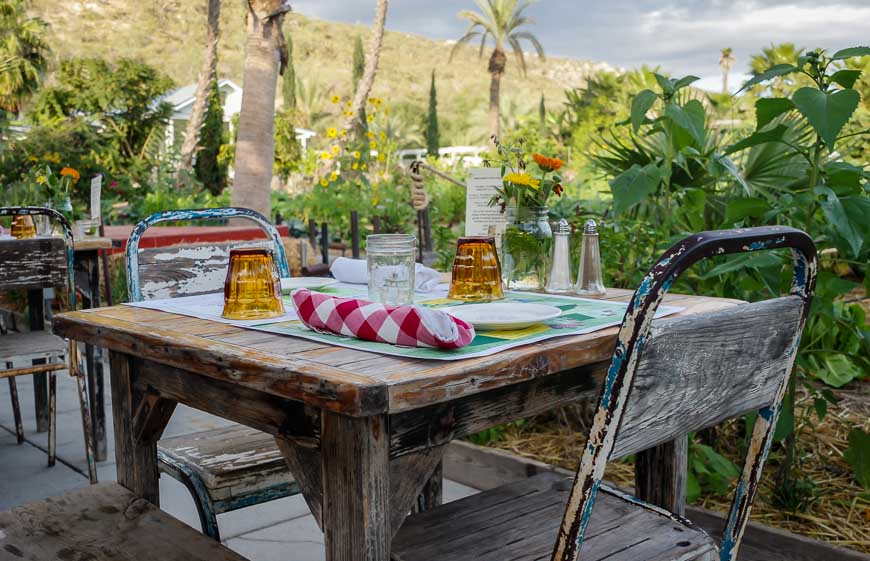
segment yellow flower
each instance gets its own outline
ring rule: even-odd
[[[381,170],[378,175],[381,177],[384,177],[385,174],[383,170]]]
[[[374,104],[378,107],[380,107],[382,103],[382,100],[379,98],[375,98],[374,100]]]
[[[31,155],[31,156],[28,157],[28,161],[31,162],[37,162],[40,160],[36,157]]]
[[[323,152],[321,155],[321,159],[325,160],[329,160],[331,156],[330,155],[328,152]]]
[[[372,131],[368,131],[367,133],[367,137],[370,139],[372,139],[375,137],[375,133]]]
[[[358,160],[361,156],[361,154],[359,150],[355,150],[353,153],[353,157]]]
[[[336,128],[334,127],[330,127],[327,132],[327,136],[330,138],[334,138],[337,136],[338,132]]]
[[[377,197],[373,197],[372,200],[372,205],[377,207],[379,200]]]
[[[503,181],[511,184],[526,186],[536,190],[540,188],[540,181],[525,173],[509,173],[504,176]]]
[[[66,176],[71,177],[74,184],[78,182],[80,178],[80,174],[76,169],[69,167],[65,167],[61,169],[60,174],[62,176]]]
[[[325,179],[321,179],[320,181],[320,185],[324,187],[328,186],[328,181]]]
[[[378,156],[378,161],[382,162],[385,161],[386,157],[384,153],[379,153]]]
[[[47,179],[45,175],[40,175],[36,177],[36,181],[37,183],[42,185],[46,183],[47,181]]]
[[[338,155],[340,152],[340,147],[337,145],[333,145],[331,148],[331,150],[334,155]]]
[[[341,98],[339,95],[333,95],[331,98],[331,102],[335,104],[336,103],[340,102]]]
[[[335,171],[333,171],[330,175],[330,181],[336,181],[338,178],[338,173]]]
[[[343,128],[340,132],[340,136],[343,137],[345,137],[347,135],[347,131],[344,129]]]
[[[379,138],[383,141],[387,140],[386,139],[386,135],[382,130],[379,134]]]
[[[352,164],[352,168],[353,170],[357,170],[359,167],[359,163],[357,162],[353,162]]]
[[[367,118],[367,122],[372,123],[374,122],[374,117],[372,115],[368,115]]]
[[[376,141],[372,140],[371,140],[369,144],[369,145],[371,149],[375,149],[377,146],[377,145]]]
[[[345,107],[351,108],[352,106],[352,101],[350,100],[348,100],[345,105],[347,106]]]
[[[368,169],[367,168],[367,164],[366,163],[362,163],[361,165],[361,169],[364,170]]]

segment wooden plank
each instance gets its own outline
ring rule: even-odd
[[[111,249],[113,245],[111,239],[107,237],[86,237],[82,238],[75,238],[73,243],[74,251],[78,252],[81,251],[93,251],[103,249]]]
[[[323,501],[322,485],[323,477],[321,457],[319,449],[313,446],[290,439],[276,437],[275,441],[287,465],[299,484],[301,491],[312,514],[319,526],[323,529],[323,519],[322,515]]]
[[[0,276],[0,290],[30,289],[67,286],[67,260],[64,240],[60,238],[33,238],[22,240],[0,240]]]
[[[288,400],[262,392],[150,361],[139,361],[136,383],[137,389],[142,392],[154,392],[166,398],[215,415],[240,423],[271,435],[293,437],[315,445],[319,442],[320,424],[320,411],[308,408],[301,402]]]
[[[570,489],[571,478],[552,473],[544,473],[531,478],[522,480],[450,503],[434,510],[411,516],[393,542],[393,557],[400,561],[533,561],[549,559]],[[673,561],[677,559],[712,561],[718,558],[714,543],[702,531],[676,522],[670,517],[632,504],[601,488],[581,552],[583,561]]]
[[[156,443],[169,420],[173,407],[153,402],[149,405],[144,404],[144,392],[135,388],[135,379],[138,366],[133,358],[115,351],[110,351],[111,379],[115,442],[115,451],[118,482],[135,494],[159,506],[159,497]]]
[[[389,561],[391,536],[390,525],[390,488],[387,422],[386,416],[354,418],[324,411],[322,444],[323,522],[327,561]]]
[[[38,561],[68,560],[111,561],[142,561],[158,559],[162,561],[244,561],[243,557],[197,531],[115,483],[102,483],[70,491],[62,495],[16,507],[0,514],[0,561],[19,561],[23,559]]]
[[[481,490],[491,489],[545,472],[553,472],[565,476],[572,476],[574,472],[497,449],[479,446],[463,441],[455,441],[449,445],[444,456],[445,476],[450,480]],[[849,561],[870,561],[870,555],[824,543],[758,523],[749,522],[738,556],[738,561],[813,561],[828,560]],[[724,515],[698,507],[687,505],[686,516],[716,539],[720,538],[726,522]]]
[[[143,298],[147,300],[189,296],[221,291],[225,280],[230,249],[241,245],[236,242],[216,244],[193,244],[145,249],[141,249],[138,253],[140,282]]]
[[[635,487],[637,497],[645,501],[680,515],[685,515],[685,509],[688,445],[688,440],[687,436],[682,436],[649,449],[639,452],[636,457],[635,466]]]

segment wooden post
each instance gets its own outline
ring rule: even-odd
[[[105,389],[103,373],[102,350],[91,345],[85,345],[85,353],[88,399],[90,406],[91,426],[95,454],[97,462],[105,460],[107,455],[107,448],[105,424]],[[89,308],[100,307],[100,290],[99,257],[97,250],[82,253],[81,261],[87,269],[88,283],[88,290],[84,292],[84,307]]]
[[[359,214],[357,210],[353,210],[351,213],[351,234],[352,252],[352,256],[355,260],[360,258],[360,244],[359,221]]]
[[[163,432],[175,407],[175,402],[158,397],[146,395],[134,388],[136,372],[135,358],[116,351],[110,351],[110,369],[115,441],[115,450],[118,482],[135,494],[159,506],[159,495],[156,444]]]
[[[425,245],[425,251],[429,252],[433,252],[433,244],[431,232],[430,212],[430,208],[428,205],[423,211],[423,222]]]
[[[423,262],[424,239],[423,238],[424,234],[423,225],[423,211],[418,209],[417,214],[417,261],[421,263]]]
[[[637,454],[635,463],[636,473],[636,495],[643,500],[666,509],[681,516],[685,514],[685,503],[687,468],[688,439],[684,436],[643,451]]]
[[[423,488],[419,497],[415,510],[417,512],[421,512],[432,509],[442,504],[443,500],[443,459],[437,466]]]
[[[388,561],[390,557],[391,525],[389,458],[389,442],[386,416],[350,417],[323,411],[322,422],[321,461],[323,477],[323,523],[327,561]]]
[[[322,263],[329,265],[329,236],[328,225],[325,221],[321,225],[321,247]]]
[[[373,231],[376,235],[377,234],[381,233],[381,220],[380,216],[372,216]]]
[[[46,432],[49,427],[49,415],[48,392],[47,374],[44,372],[33,374],[33,386],[37,432]],[[44,330],[44,297],[42,289],[29,289],[28,294],[28,303],[30,318],[30,332]],[[45,364],[45,359],[33,359],[33,365]]]
[[[317,246],[317,227],[315,219],[311,218],[308,223],[308,229],[309,241],[312,247],[313,248]]]

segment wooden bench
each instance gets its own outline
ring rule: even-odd
[[[0,514],[0,561],[139,561],[244,561],[243,557],[191,528],[144,499],[137,497],[117,483],[100,483],[88,487],[76,489],[59,496],[19,506]]]
[[[271,435],[240,425],[234,425],[229,427],[200,432],[159,441],[157,452],[160,471],[183,483],[194,497],[203,530],[206,534],[219,540],[219,532],[216,515],[263,502],[296,494],[300,491]]]

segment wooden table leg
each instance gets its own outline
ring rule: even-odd
[[[389,451],[386,415],[354,418],[323,411],[322,420],[322,439],[323,519],[327,561],[388,561],[391,555]]]
[[[650,503],[659,506],[679,515],[685,515],[685,503],[687,467],[688,440],[685,436],[638,453],[636,457],[636,480],[635,487],[637,497]]]
[[[36,424],[37,432],[46,432],[49,426],[48,382],[47,372],[33,374],[33,383]],[[42,289],[29,289],[28,294],[28,300],[30,327],[30,331],[44,331],[44,298]],[[45,359],[34,359],[33,365],[45,364]]]
[[[414,510],[416,512],[422,512],[436,507],[441,505],[443,501],[443,461],[440,461],[434,471],[427,481],[421,492]]]
[[[118,482],[135,494],[142,497],[159,506],[159,477],[157,463],[156,446],[176,406],[176,402],[153,394],[149,394],[135,389],[136,365],[136,358],[118,352],[110,351],[110,372],[111,380],[117,473]]]
[[[88,398],[90,406],[91,423],[96,461],[105,461],[107,454],[107,439],[105,427],[105,395],[102,356],[102,350],[91,345],[85,345],[85,357],[87,377]],[[80,252],[76,254],[85,270],[87,281],[87,286],[83,287],[84,300],[83,304],[85,308],[101,307],[98,251],[94,251]]]

